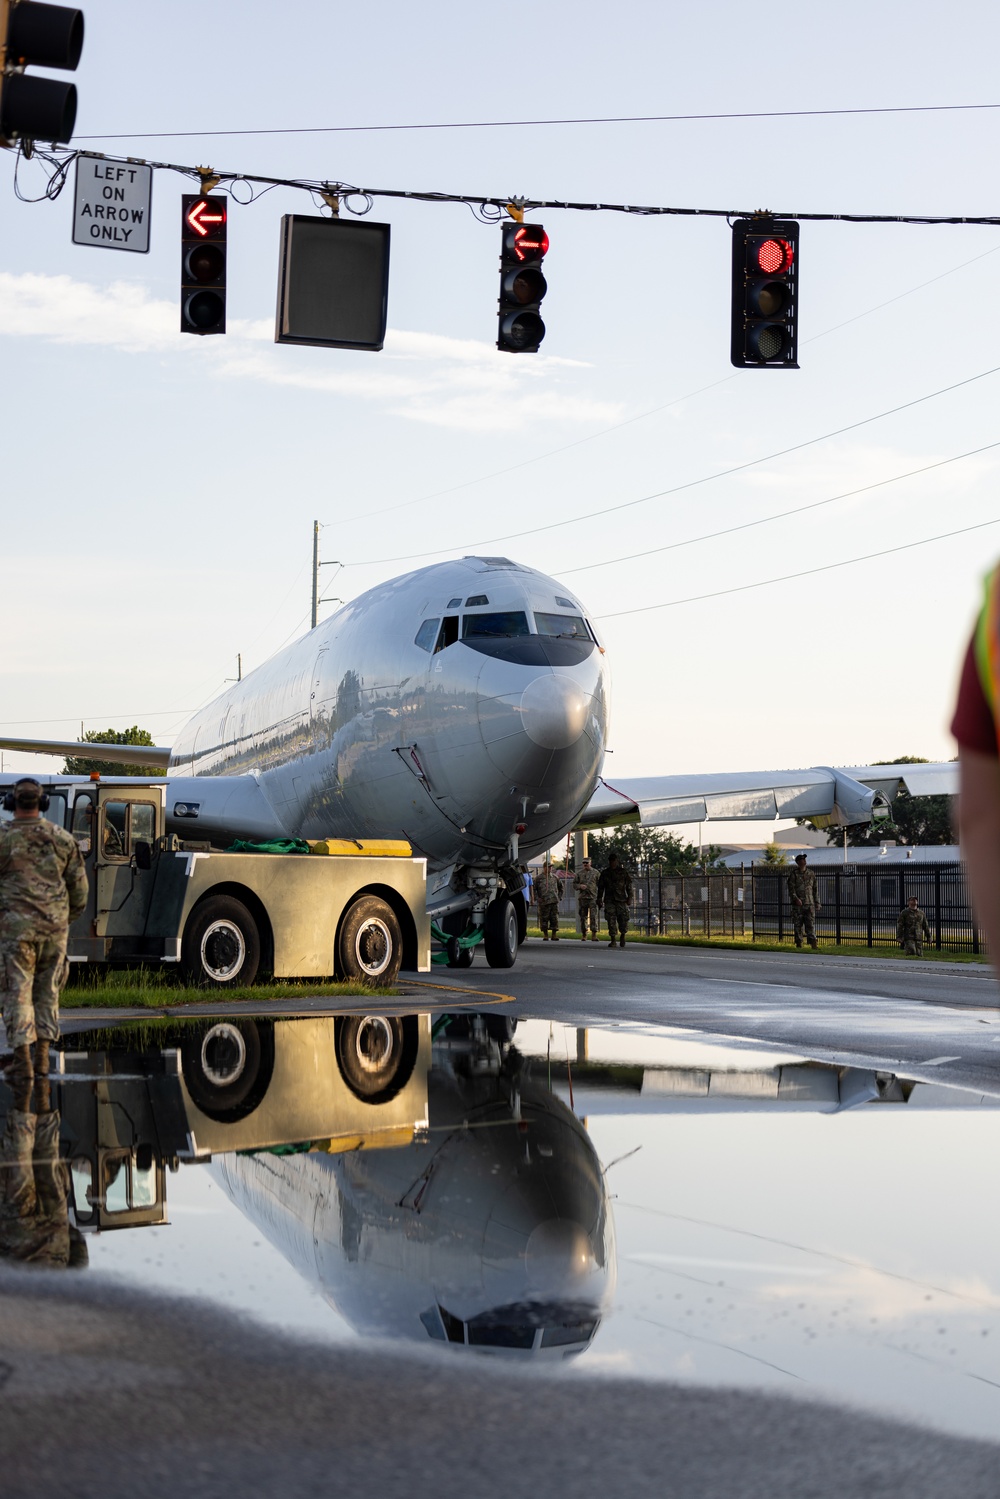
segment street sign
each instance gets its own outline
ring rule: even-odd
[[[148,253],[153,168],[146,165],[111,161],[97,155],[81,153],[77,156],[76,183],[72,239],[75,244],[144,253]]]

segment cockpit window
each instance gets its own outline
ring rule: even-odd
[[[480,637],[505,637],[526,636],[530,633],[526,613],[519,611],[508,611],[477,615],[465,615],[463,622],[463,638]]]
[[[444,617],[441,623],[441,631],[434,649],[435,654],[443,650],[458,641],[458,634],[459,620],[458,615]]]
[[[441,618],[427,619],[422,623],[415,637],[415,645],[428,652],[433,650],[434,645]]]
[[[461,596],[452,598],[448,601],[447,608],[451,609],[460,607],[462,602]]]
[[[466,607],[474,607],[488,605],[489,601],[487,595],[474,595],[466,599]]]
[[[587,640],[591,638],[583,618],[574,614],[543,613],[536,611],[535,616],[537,630],[540,635],[554,637]]]
[[[556,600],[557,605],[570,609],[577,607],[571,599],[561,596],[556,596]]]

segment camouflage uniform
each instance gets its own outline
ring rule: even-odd
[[[69,1171],[59,1152],[60,1117],[57,1112],[36,1113],[14,1107],[9,1110],[0,1147],[0,1257],[52,1267],[67,1267],[71,1257],[71,1232],[69,1222]]]
[[[55,1042],[59,1035],[59,995],[67,974],[66,951],[69,924],[85,909],[88,893],[87,878],[77,841],[68,833],[42,818],[17,819],[0,826],[0,997],[8,1045],[14,1048],[30,1046],[38,1039]]]
[[[795,946],[802,947],[804,934],[813,949],[818,947],[813,918],[822,909],[818,897],[816,874],[806,867],[801,869],[795,866],[789,874],[787,882],[788,891],[792,904]]]
[[[630,873],[620,864],[606,866],[600,875],[598,889],[598,902],[605,907],[611,946],[616,942],[616,932],[620,934],[620,946],[625,946],[625,936],[628,926],[630,904],[633,892]]]
[[[598,896],[599,876],[594,867],[587,869],[581,869],[576,873],[574,881],[582,937],[586,940],[588,933],[588,922],[591,936],[596,939],[599,924],[598,915]]]
[[[931,934],[926,914],[918,907],[912,908],[908,905],[900,913],[897,923],[897,935],[903,945],[905,954],[922,956],[924,939],[930,940]]]
[[[550,929],[553,940],[558,940],[558,906],[562,893],[561,884],[555,873],[544,871],[536,880],[534,887],[538,905],[539,923],[543,936],[546,940]]]

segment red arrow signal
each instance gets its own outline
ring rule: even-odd
[[[514,233],[514,249],[519,260],[523,261],[530,251],[542,257],[547,253],[549,246],[549,237],[543,229],[539,238],[529,240],[528,236],[531,231],[525,226],[521,226]]]
[[[225,206],[215,201],[203,198],[199,198],[187,212],[186,217],[187,223],[193,231],[203,237],[208,236],[211,232],[210,226],[214,224],[225,224],[226,220]],[[213,212],[208,211],[213,207],[222,211]]]

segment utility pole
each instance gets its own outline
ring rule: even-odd
[[[311,617],[311,628],[315,630],[318,620],[318,613],[319,591],[318,583],[319,577],[319,541],[320,523],[314,519],[312,565],[312,594]]]
[[[319,537],[321,526],[318,521],[314,521],[312,564],[312,592],[311,615],[311,628],[315,629],[318,623],[318,608],[320,603],[327,602],[343,603],[343,599],[320,599],[319,582],[319,569],[323,566],[343,566],[339,561],[319,561]]]

